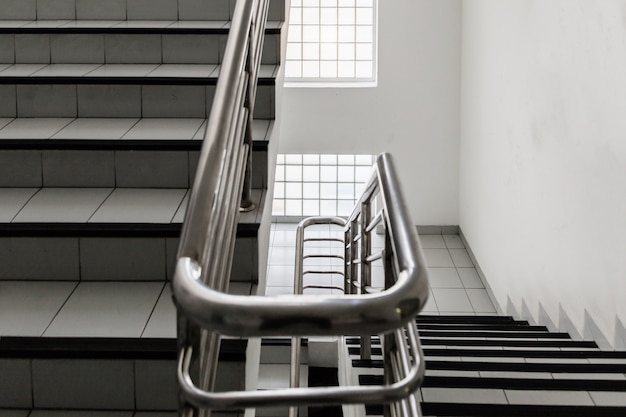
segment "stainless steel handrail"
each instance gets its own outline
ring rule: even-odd
[[[216,408],[245,407],[272,405],[335,404],[340,403],[395,402],[411,395],[422,381],[424,370],[414,319],[428,299],[428,285],[426,267],[417,236],[399,187],[399,181],[389,154],[382,154],[376,160],[374,172],[358,205],[367,201],[378,191],[384,207],[384,219],[391,253],[394,273],[394,282],[390,282],[387,289],[377,294],[350,294],[339,296],[235,296],[207,287],[202,281],[204,267],[196,260],[183,255],[178,259],[175,276],[172,284],[174,299],[180,313],[199,326],[224,335],[248,337],[268,336],[351,335],[365,335],[393,332],[404,327],[409,335],[415,334],[415,338],[409,337],[410,349],[413,353],[411,367],[402,372],[403,376],[389,385],[373,387],[299,388],[266,391],[210,392],[196,386],[189,372],[193,347],[181,349],[178,377],[184,397],[191,403],[199,407]],[[356,211],[346,224],[356,223],[360,214]],[[406,400],[405,407],[411,408],[412,400]],[[351,239],[348,244],[354,247],[355,243]],[[404,359],[400,365],[404,366],[408,362]]]

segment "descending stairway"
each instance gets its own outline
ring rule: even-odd
[[[544,326],[531,326],[525,321],[514,320],[510,317],[482,316],[430,316],[422,315],[417,321],[426,361],[426,376],[420,392],[424,416],[626,416],[626,352],[600,350],[594,342],[571,340],[568,334],[549,332]],[[382,384],[382,359],[379,340],[374,339],[371,360],[359,360],[359,338],[347,338],[347,344],[355,377],[361,385]],[[383,415],[382,406],[370,405],[365,407],[366,415]]]
[[[115,415],[144,416],[148,410],[172,413],[177,407],[175,372],[176,318],[168,282],[172,275],[179,234],[220,69],[235,0],[1,0],[0,9],[0,229],[0,415],[57,415],[46,410],[119,410]],[[239,217],[231,293],[254,294],[265,267],[270,215],[266,202],[274,126],[275,82],[279,66],[285,2],[272,0],[266,32],[253,125],[253,199],[256,209]],[[243,387],[246,340],[226,340],[222,346],[219,389]]]

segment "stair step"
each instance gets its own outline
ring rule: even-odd
[[[228,20],[232,19],[235,2],[228,0],[213,0],[209,2],[190,0],[112,0],[105,2],[94,0],[70,0],[51,2],[43,2],[35,0],[5,0],[0,11],[0,19],[29,21],[36,20],[42,21],[51,20],[144,20],[148,19],[163,20]],[[284,21],[285,16],[285,5],[284,0],[271,0],[268,14],[268,20]],[[15,25],[22,25],[20,21]]]
[[[578,406],[564,405],[560,406],[548,405],[522,405],[488,404],[448,403],[424,402],[421,404],[423,416],[448,416],[471,417],[485,416],[492,417],[534,417],[538,416],[553,417],[566,417],[577,416],[600,417],[623,417],[626,411],[625,407],[598,406]],[[366,411],[367,415],[383,415],[383,407],[379,405],[366,405]]]
[[[439,324],[448,323],[462,325],[485,324],[513,324],[523,326],[527,326],[529,321],[521,320],[515,320],[509,316],[477,316],[455,315],[435,315],[421,314],[417,316],[416,321],[418,324],[418,328],[423,323]]]
[[[135,410],[174,410],[178,408],[176,373],[176,339],[87,339],[5,338],[0,339],[0,370],[3,376],[0,386],[0,408]],[[246,340],[224,340],[220,354],[220,367],[217,380],[218,389],[240,389],[244,377]]]
[[[0,119],[0,186],[11,187],[93,187],[188,188],[193,181],[206,126],[206,119],[146,118],[141,119],[123,118],[63,118],[41,119],[20,118],[16,119]],[[266,188],[268,175],[267,158],[269,139],[274,124],[272,120],[255,120],[253,125],[252,170],[252,187],[257,189]]]
[[[192,69],[198,69],[198,65],[168,66],[122,64],[113,68],[107,75],[89,76],[86,72],[98,71],[94,65],[70,64],[45,65],[41,64],[17,64],[0,71],[0,92],[4,99],[0,105],[0,117],[6,118],[19,117],[71,118],[78,117],[141,118],[162,117],[205,118],[209,115],[214,94],[219,68],[214,69],[203,67],[202,71],[210,71],[208,76],[194,75]],[[274,119],[274,82],[275,66],[267,66],[261,70],[253,116],[258,119]],[[163,76],[150,76],[146,74],[161,68]]]

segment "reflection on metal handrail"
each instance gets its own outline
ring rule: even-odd
[[[295,295],[291,296],[242,296],[230,295],[205,285],[204,268],[195,258],[179,257],[173,282],[173,296],[179,312],[196,325],[224,335],[248,337],[269,336],[290,336],[295,337],[315,335],[358,335],[385,334],[384,340],[400,348],[393,350],[392,362],[395,369],[388,385],[369,387],[296,388],[266,391],[223,392],[215,393],[195,385],[189,371],[193,350],[191,346],[181,348],[178,376],[184,398],[195,406],[215,409],[282,405],[286,406],[361,403],[394,403],[400,401],[399,407],[408,412],[419,409],[414,394],[423,377],[424,364],[414,319],[426,302],[428,294],[427,272],[415,228],[411,221],[399,187],[399,182],[389,155],[383,154],[377,158],[373,174],[361,199],[347,222],[342,219],[330,219],[333,224],[346,225],[346,247],[350,246],[347,260],[359,257],[357,245],[353,241],[355,228],[359,228],[364,240],[372,230],[369,209],[363,211],[377,192],[382,201],[386,240],[384,255],[386,289],[376,294],[356,293],[334,296]],[[345,271],[347,281],[359,280],[352,271],[354,264],[349,261]],[[367,257],[372,253],[363,253],[361,266],[368,265]],[[295,287],[297,294],[302,292],[302,282]],[[303,250],[296,248],[299,258],[303,259]],[[297,355],[292,355],[295,364],[299,363]],[[301,266],[296,276],[304,275]],[[409,349],[406,345],[405,331],[409,340]],[[292,385],[298,385],[292,377]],[[395,335],[389,340],[388,333]]]

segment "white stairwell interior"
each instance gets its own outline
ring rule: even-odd
[[[178,405],[175,371],[176,347],[176,315],[169,286],[175,260],[179,234],[230,27],[235,0],[0,0],[0,376],[0,416],[55,416],[60,415],[175,416]],[[240,215],[230,289],[237,294],[254,294],[264,278],[270,219],[267,208],[268,162],[274,149],[275,81],[279,70],[285,2],[271,0],[253,125],[253,200],[256,210]],[[221,347],[218,389],[243,389],[247,341],[225,340]],[[226,414],[243,414],[243,409]]]

